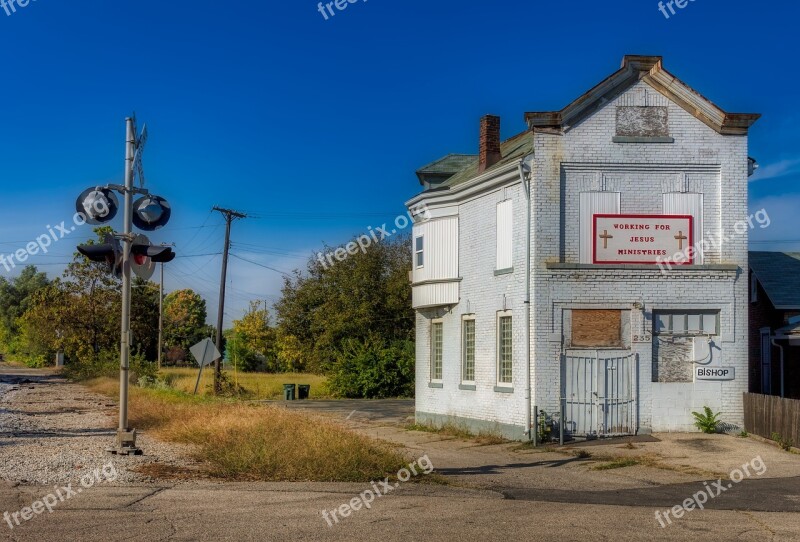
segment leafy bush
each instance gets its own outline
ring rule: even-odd
[[[132,380],[135,382],[142,378],[146,378],[156,380],[158,376],[158,371],[156,363],[147,360],[144,355],[138,354],[131,355],[130,366],[130,372]]]
[[[251,399],[253,394],[245,388],[231,380],[227,372],[223,371],[220,374],[220,392],[218,396],[230,398]],[[214,394],[214,381],[212,380],[207,387],[209,394]],[[209,370],[214,371],[213,365]]]
[[[552,417],[545,410],[539,410],[539,419],[537,420],[538,442],[541,443],[548,443],[552,441],[554,436],[554,422]]]
[[[706,406],[704,408],[704,413],[692,412],[695,419],[695,426],[704,433],[709,434],[717,433],[721,421],[719,419],[720,413],[715,414],[710,407]]]
[[[772,435],[772,440],[778,444],[784,451],[790,451],[794,444],[793,440],[782,436],[779,433],[775,432]]]
[[[380,339],[372,338],[365,341],[346,340],[341,351],[336,354],[329,376],[329,388],[332,395],[348,398],[381,398],[414,396],[414,368],[415,350],[413,341],[404,340],[387,343]]]
[[[31,368],[42,368],[48,365],[48,358],[42,354],[38,354],[34,355],[27,356],[24,360],[25,365]]]
[[[137,385],[141,388],[169,391],[167,390],[173,390],[174,375],[166,374],[157,377],[147,376],[139,377]]]

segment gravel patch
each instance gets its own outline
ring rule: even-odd
[[[115,443],[118,410],[115,402],[55,375],[15,375],[3,370],[0,385],[0,479],[30,485],[45,485],[77,482],[83,476],[112,462],[118,474],[114,485],[152,483],[159,480],[133,470],[147,465],[149,473],[155,469],[168,477],[170,472],[184,472],[197,469],[199,465],[189,457],[193,449],[187,446],[161,442],[143,433],[137,434],[137,445],[145,451],[143,456],[115,456],[105,451]]]

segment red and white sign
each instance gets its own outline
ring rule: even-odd
[[[594,216],[593,264],[651,264],[668,263],[672,265],[690,265],[694,263],[694,250],[689,250],[693,245],[693,216],[629,215],[617,215],[599,214]]]

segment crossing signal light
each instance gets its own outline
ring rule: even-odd
[[[139,260],[140,259],[146,258],[155,263],[168,263],[175,259],[176,255],[174,251],[169,247],[146,244],[134,244],[132,247],[132,253],[135,259]]]
[[[76,211],[83,216],[86,222],[92,225],[99,225],[109,222],[114,219],[118,211],[119,205],[118,199],[111,189],[99,187],[94,188],[89,188],[83,191],[76,201]]]
[[[77,247],[78,251],[88,259],[94,262],[105,262],[109,272],[120,278],[122,271],[122,251],[121,246],[118,240],[112,236],[108,235],[104,238],[104,244],[81,245]]]
[[[169,222],[171,215],[171,207],[167,200],[158,196],[147,195],[141,198],[133,203],[133,212],[132,221],[135,227],[144,231],[154,231],[163,227]]]

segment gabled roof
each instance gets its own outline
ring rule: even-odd
[[[775,308],[779,310],[800,310],[800,253],[766,252],[750,252],[749,256],[750,268],[763,288]]]
[[[640,80],[644,81],[720,134],[731,135],[742,135],[747,133],[750,127],[760,118],[761,114],[741,113],[727,113],[712,102],[665,70],[661,56],[649,56],[625,55],[620,69],[561,110],[548,112],[531,112],[524,114],[530,128],[554,128],[562,130],[575,124],[582,119],[596,111]]]

